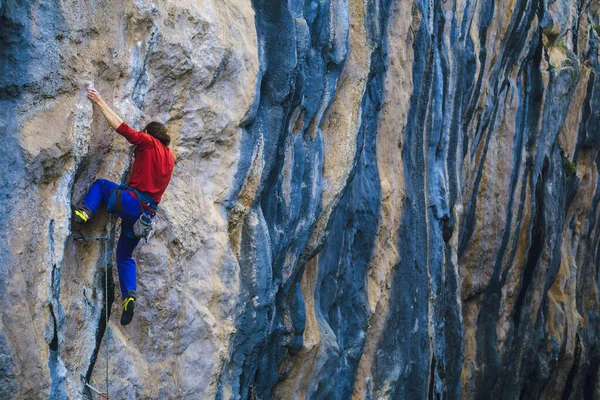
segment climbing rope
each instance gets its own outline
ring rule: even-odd
[[[110,261],[110,253],[108,244],[108,240],[104,241],[105,261],[105,291],[104,295],[105,299],[105,331],[104,335],[106,350],[106,357],[105,355],[106,363],[106,398],[109,399],[110,398],[109,393],[109,344],[108,331],[109,313],[108,290],[108,274]],[[108,237],[109,233],[107,232],[106,236]]]
[[[109,339],[108,335],[109,313],[109,306],[108,295],[109,297],[108,280],[109,268],[111,265],[111,258],[110,249],[108,243],[110,232],[114,226],[112,214],[109,220],[110,229],[108,228],[105,236],[97,237],[82,237],[74,238],[75,241],[102,241],[101,259],[101,263],[104,267],[105,282],[104,283],[105,315],[105,331],[103,336],[105,343],[105,364],[106,376],[105,385],[106,389],[104,393],[92,386],[82,374],[81,378],[86,387],[102,397],[106,399],[110,399],[109,390]]]

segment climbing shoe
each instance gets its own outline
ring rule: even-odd
[[[88,207],[82,206],[74,209],[73,213],[74,215],[73,217],[75,222],[79,224],[84,224],[88,221],[91,216],[91,212]]]
[[[132,321],[134,313],[135,305],[135,298],[130,296],[126,298],[123,302],[123,311],[120,322],[121,325],[127,325]]]

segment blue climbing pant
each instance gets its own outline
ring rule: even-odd
[[[117,193],[120,185],[105,179],[98,179],[93,184],[85,198],[83,204],[94,214],[102,203],[107,205],[107,211],[118,215],[121,219],[121,232],[117,246],[116,255],[120,288],[123,298],[131,296],[135,297],[136,287],[136,263],[132,256],[133,252],[140,240],[133,235],[133,226],[143,211],[142,207],[139,201],[126,191],[122,190]]]

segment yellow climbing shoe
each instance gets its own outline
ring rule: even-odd
[[[74,221],[79,224],[83,224],[87,222],[89,219],[91,214],[87,208],[88,207],[79,207],[74,210]]]
[[[135,307],[135,298],[131,296],[126,298],[125,298],[123,302],[123,311],[120,322],[121,325],[127,325],[132,321]]]

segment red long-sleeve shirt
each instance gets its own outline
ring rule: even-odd
[[[132,170],[129,186],[145,193],[151,197],[158,203],[167,187],[171,178],[174,165],[174,156],[171,150],[165,146],[157,139],[147,133],[136,131],[124,122],[115,130],[120,134],[126,138],[129,142],[137,146],[135,153],[135,159]]]

